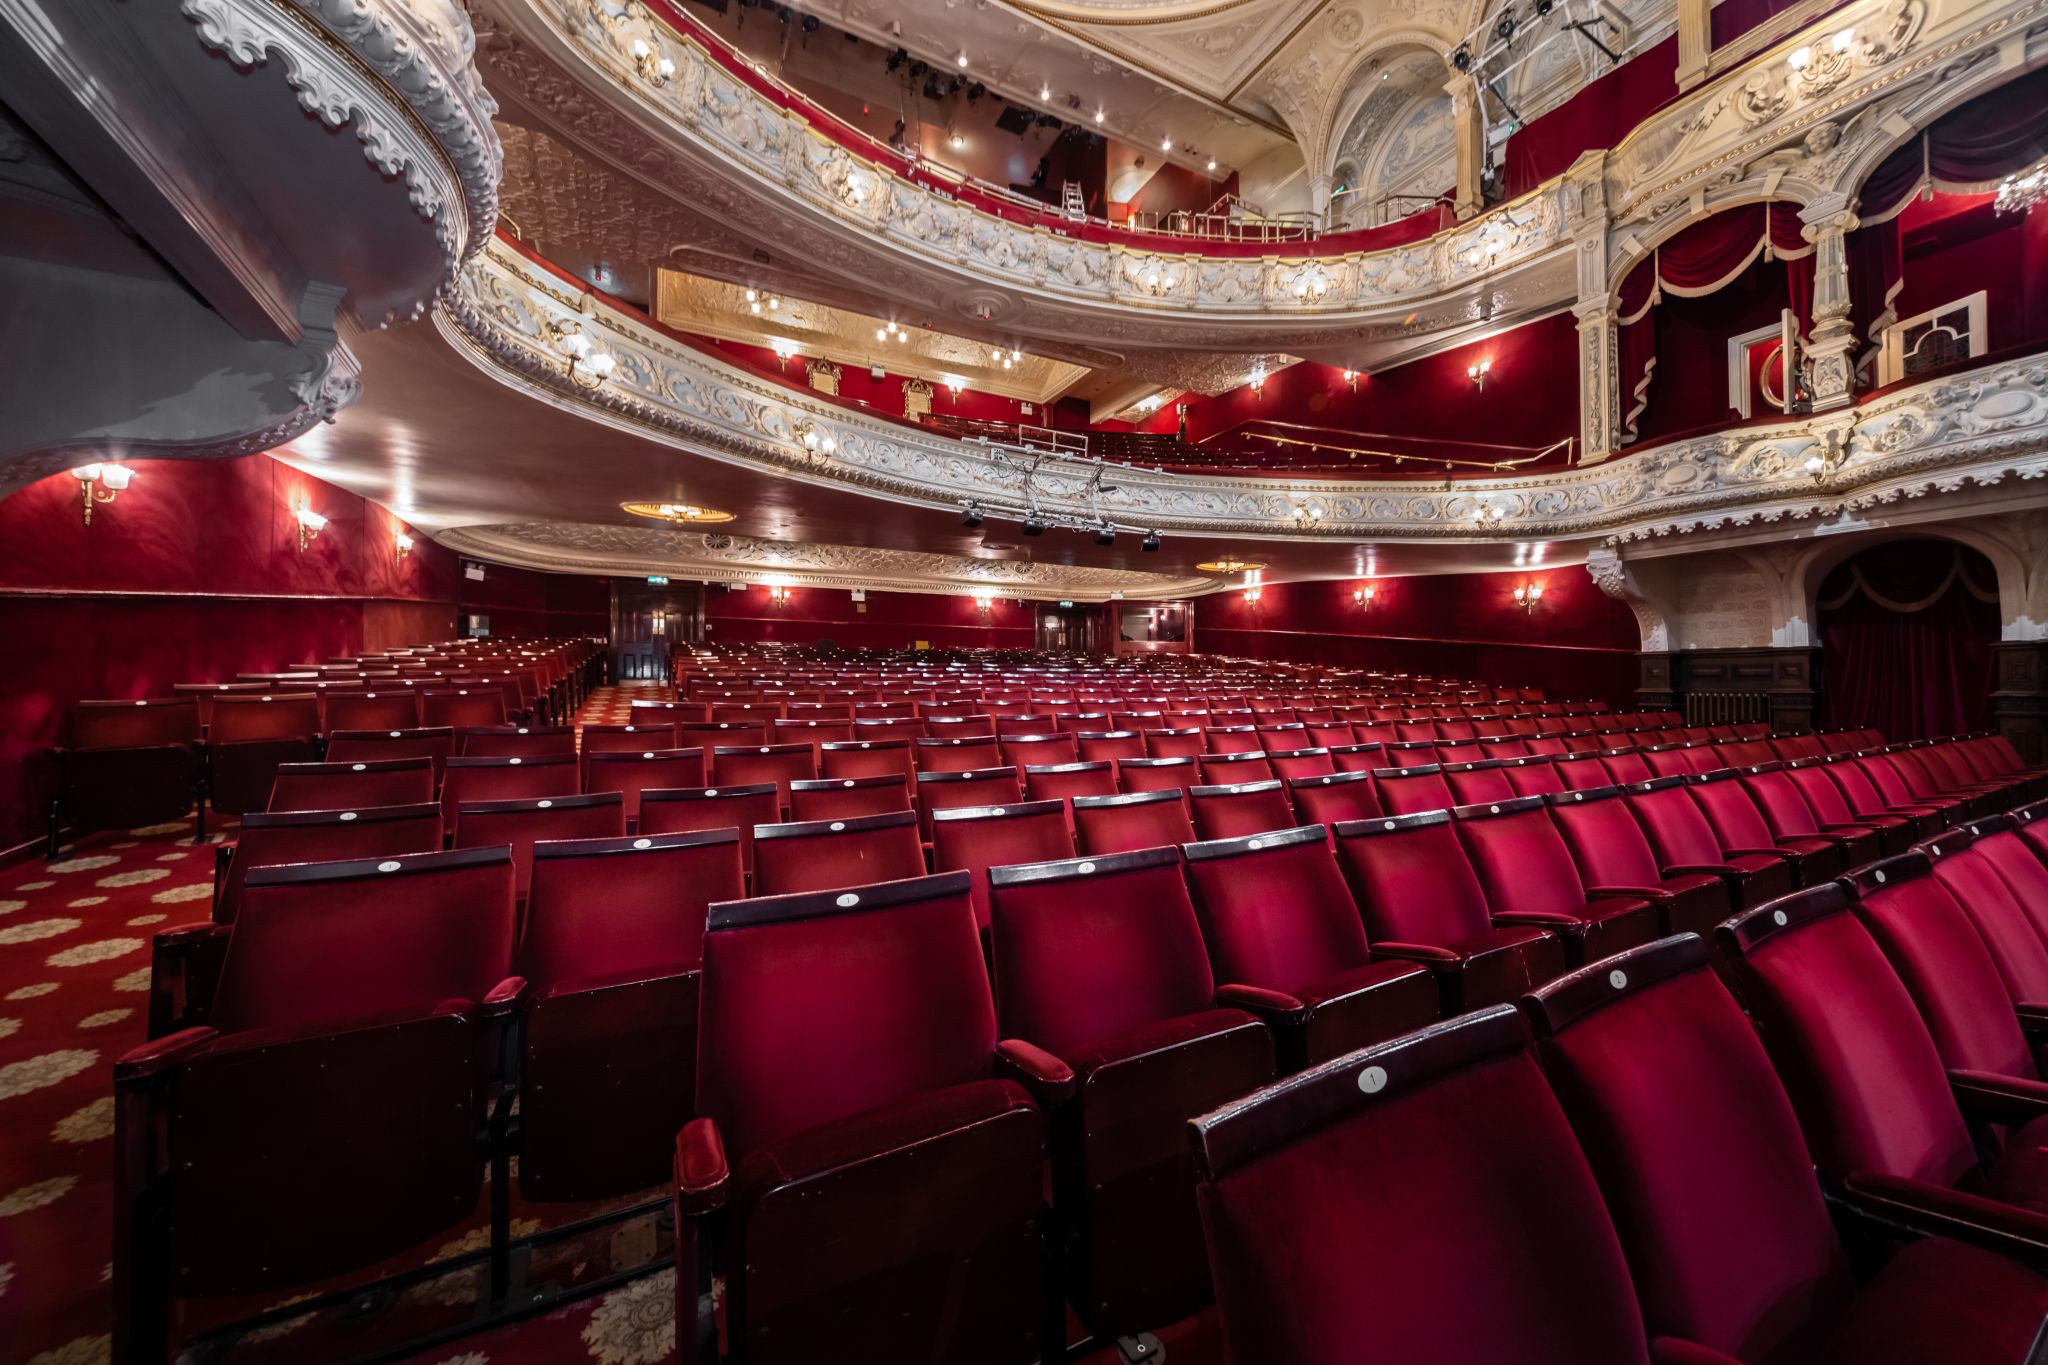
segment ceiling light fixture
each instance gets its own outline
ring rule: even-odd
[[[1212,173],[1216,171],[1218,164],[1215,158],[1211,157],[1206,164],[1206,169]]]
[[[1162,139],[1161,146],[1162,152],[1171,153],[1173,146],[1173,142],[1170,136]]]
[[[963,51],[956,57],[956,65],[964,70],[969,64],[969,55]]]
[[[619,505],[623,511],[635,516],[667,522],[674,525],[721,523],[734,520],[733,513],[698,504],[671,502],[626,502]]]
[[[1094,115],[1094,122],[1098,125],[1103,124],[1106,118],[1106,112],[1099,108]]]
[[[1052,97],[1052,92],[1049,86],[1042,85],[1039,92],[1039,97],[1042,101],[1050,101]]]

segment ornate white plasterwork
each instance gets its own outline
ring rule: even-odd
[[[457,552],[546,571],[638,575],[650,572],[709,581],[784,581],[793,586],[852,588],[958,595],[981,590],[1024,599],[1105,601],[1120,592],[1134,598],[1189,596],[1225,587],[1214,579],[1021,560],[985,559],[873,547],[785,542],[712,532],[623,525],[542,521],[527,523],[464,526],[440,533],[435,539]]]
[[[332,128],[352,125],[368,162],[384,175],[402,179],[415,212],[433,228],[448,266],[435,291],[386,317],[360,319],[369,326],[417,318],[495,229],[503,154],[491,121],[498,107],[474,67],[474,34],[463,11],[450,0],[182,0],[181,11],[193,24],[201,42],[244,70],[277,59],[301,106]]]
[[[500,241],[472,260],[435,317],[444,337],[492,377],[555,407],[729,463],[933,507],[956,507],[967,500],[1018,508],[1028,499],[1048,514],[1076,520],[1110,519],[1119,525],[1241,537],[1487,541],[1607,536],[1614,544],[1743,523],[1791,521],[1977,485],[2048,476],[2048,357],[2033,356],[1899,389],[1856,407],[1657,446],[1600,465],[1536,476],[1427,484],[1411,481],[1318,481],[1173,475],[1113,466],[1112,488],[1096,489],[1096,465],[1044,455],[1027,481],[1021,462],[994,448],[863,414],[735,369],[571,288]],[[611,379],[593,391],[567,379],[556,324],[580,326],[617,359]],[[813,461],[799,437],[804,428],[833,437],[833,458]],[[1837,461],[1817,484],[1805,462],[1816,455]],[[1296,506],[1321,512],[1299,531]]]

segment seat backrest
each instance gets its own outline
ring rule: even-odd
[[[1503,766],[1504,775],[1517,796],[1548,795],[1568,789],[1555,761],[1549,755],[1533,755],[1506,760]]]
[[[1166,846],[1176,847],[1194,840],[1195,831],[1179,787],[1128,793],[1116,797],[1077,797],[1071,803],[1079,853],[1098,856]]]
[[[1610,887],[1656,887],[1662,879],[1660,867],[1649,841],[1626,803],[1619,787],[1560,793],[1549,796],[1551,815],[1587,885]]]
[[[1114,766],[1109,760],[1026,767],[1023,773],[1025,798],[1032,801],[1070,799],[1077,796],[1115,795],[1118,791]]]
[[[1724,858],[1720,844],[1694,798],[1688,777],[1671,775],[1628,787],[1626,801],[1649,840],[1661,867],[1721,864]]]
[[[1142,758],[1147,756],[1143,737],[1138,731],[1124,730],[1084,731],[1075,732],[1078,759],[1083,762],[1112,761],[1128,758]]]
[[[819,776],[825,779],[862,778],[876,776],[893,776],[907,792],[915,771],[911,742],[905,738],[873,739],[858,739],[824,743],[819,746]]]
[[[519,971],[536,990],[629,972],[672,973],[696,969],[700,965],[708,906],[739,899],[745,894],[736,830],[720,830],[689,833],[541,842],[534,847],[532,883],[518,955]]]
[[[909,791],[898,773],[861,777],[846,777],[791,782],[790,787],[790,811],[792,820],[803,821],[838,819],[911,810]]]
[[[214,921],[231,924],[239,913],[244,883],[252,868],[439,851],[442,845],[441,811],[434,802],[351,809],[245,814],[214,907]]]
[[[470,728],[462,737],[461,751],[464,756],[534,756],[575,753],[577,749],[577,729],[573,726],[507,726]]]
[[[409,1011],[426,1012],[449,1000],[480,1001],[511,974],[515,925],[513,865],[509,849],[494,848],[256,868],[248,874],[208,1021],[222,1031],[311,1029]]]
[[[845,891],[758,898],[712,905],[703,944],[696,1112],[716,1119],[730,1161],[801,1132],[938,1089],[989,1077],[996,1038],[995,1014],[965,873],[949,873]]]
[[[419,725],[420,709],[417,693],[408,687],[354,692],[324,692],[320,698],[322,729],[329,732],[341,730],[410,728]]]
[[[769,896],[856,887],[923,876],[925,867],[916,814],[906,811],[865,817],[759,825],[756,829],[756,894]]]
[[[1290,992],[1368,963],[1370,953],[1364,927],[1331,849],[1327,830],[1321,824],[1185,845],[1186,876],[1217,980]]]
[[[1858,754],[1852,761],[1885,805],[1895,807],[1915,804],[1919,798],[1909,783],[1885,753]]]
[[[507,717],[504,692],[499,686],[473,688],[423,689],[420,693],[422,721],[430,727],[448,726],[459,730],[474,726],[498,726],[506,723]]]
[[[1287,828],[1295,823],[1284,785],[1276,779],[1239,784],[1194,786],[1188,789],[1187,800],[1196,835],[1204,839],[1218,839]]]
[[[1306,822],[1320,824],[1328,829],[1343,821],[1369,818],[1382,813],[1370,772],[1358,771],[1288,779],[1286,785],[1298,818]]]
[[[1723,849],[1770,849],[1776,840],[1736,769],[1724,769],[1697,775],[1691,780],[1690,791]]]
[[[279,764],[268,804],[269,811],[327,811],[433,802],[435,792],[433,763],[425,758]]]
[[[709,754],[710,763],[707,779],[719,785],[753,785],[768,782],[775,782],[784,809],[788,808],[790,782],[816,779],[818,775],[818,751],[809,743],[715,746]],[[672,786],[695,785],[688,783],[671,783]]]
[[[1856,1288],[1829,1216],[1791,1105],[1751,1025],[1709,966],[1706,945],[1694,935],[1683,935],[1623,952],[1542,987],[1522,1002],[1536,1036],[1536,1055],[1605,1195],[1605,1203],[1622,1241],[1649,1333],[1698,1343],[1755,1365],[1801,1365],[1822,1358],[1829,1336]]]
[[[516,873],[516,892],[523,899],[529,895],[533,844],[542,840],[621,838],[627,831],[622,795],[616,791],[596,794],[463,803],[456,808],[453,844],[456,848],[507,846],[512,849]]]
[[[1647,1365],[1646,1337],[1621,1247],[1573,1134],[1525,1046],[1527,1032],[1512,1006],[1501,1005],[1430,1027],[1288,1078],[1190,1123],[1199,1178],[1197,1194],[1228,1359],[1241,1362],[1342,1360],[1512,1362],[1516,1365]]]
[[[1885,813],[1894,805],[1911,804],[1905,800],[1895,803],[1885,797],[1871,778],[1868,768],[1858,755],[1842,754],[1828,758],[1823,764],[1824,770],[1854,814],[1859,817],[1873,816]]]
[[[979,924],[988,925],[988,870],[1000,866],[1073,858],[1076,851],[1065,802],[1056,798],[936,811],[933,818],[932,858],[934,871],[967,871],[973,878],[972,896]]]
[[[999,868],[990,872],[991,949],[999,1013],[1005,1035],[1021,1038],[1065,1058],[1141,1026],[1205,1010],[1211,1006],[1214,984],[1200,930],[1184,883],[1179,848],[1155,848],[1117,854]]]
[[[1778,837],[1811,836],[1819,832],[1819,824],[1812,809],[1781,761],[1751,766],[1740,771],[1737,777],[1763,816],[1771,832]]]
[[[1813,758],[1802,758],[1785,764],[1784,776],[1796,790],[1819,825],[1824,826],[1854,823],[1855,815],[1821,760]]]
[[[71,732],[73,747],[81,749],[127,748],[196,743],[200,738],[199,704],[193,696],[128,700],[82,700],[76,704]]]
[[[705,754],[699,747],[659,750],[599,752],[584,755],[587,768],[584,784],[585,792],[616,791],[622,793],[628,824],[638,820],[642,792],[649,789],[695,788],[706,781]]]
[[[1611,785],[1612,781],[1603,762],[1597,754],[1588,753],[1557,757],[1553,762],[1553,768],[1566,790],[1581,790]]]
[[[2038,853],[2026,841],[2021,831],[2035,819],[2028,809],[2009,816],[2001,816],[1972,823],[1969,829],[1975,837],[1974,851],[1992,864],[2043,940],[2048,943],[2048,862],[2042,861],[2048,854]]]
[[[537,758],[510,757],[500,758],[452,758],[447,761],[441,791],[444,820],[452,829],[457,808],[465,802],[512,800],[581,794],[577,759],[574,755],[550,755]]]
[[[1202,755],[1196,760],[1201,782],[1205,785],[1237,785],[1271,780],[1274,776],[1271,764],[1264,753],[1255,751],[1241,751],[1228,753]]]
[[[1932,859],[1932,874],[1950,896],[1984,944],[2009,999],[2016,1004],[2048,1000],[2048,945],[2020,898],[1974,830],[1952,829],[1923,843],[1919,849]]]
[[[1426,767],[1377,769],[1373,774],[1381,806],[1387,813],[1398,815],[1448,809],[1457,804],[1439,766],[1431,765]]]
[[[1172,790],[1178,793],[1199,783],[1199,771],[1196,758],[1188,756],[1117,760],[1118,787],[1125,794]]]
[[[1518,793],[1507,776],[1505,764],[1499,760],[1484,760],[1475,762],[1446,765],[1441,772],[1451,798],[1450,805],[1469,804],[1513,799]]]
[[[1442,945],[1485,932],[1490,926],[1490,914],[1484,890],[1453,829],[1448,810],[1354,821],[1334,827],[1339,862],[1371,939]]]
[[[747,785],[643,790],[637,833],[654,835],[726,828],[737,829],[743,866],[751,877],[754,870],[754,830],[758,825],[776,823],[780,815],[780,797],[772,782]]]
[[[306,738],[320,733],[319,698],[314,692],[251,695],[233,694],[217,696],[212,704],[207,738],[210,744]]]
[[[1725,923],[1716,932],[1724,956],[1735,962],[1740,989],[1794,1106],[1816,1165],[1828,1180],[1865,1170],[1951,1186],[1976,1167],[1974,1145],[1953,1097],[1939,1052],[1910,995],[1865,926],[1851,910],[1850,891],[1840,883],[1828,883],[1768,902]]]
[[[674,749],[681,746],[677,722],[666,718],[647,720],[636,718],[634,723],[615,725],[584,725],[581,730],[581,750],[586,756],[601,752],[637,752]],[[471,752],[465,741],[464,753]]]
[[[1492,912],[1576,913],[1586,904],[1586,889],[1568,848],[1546,811],[1546,797],[1525,797],[1514,801],[1458,807],[1454,812],[1454,826],[1486,893]]]
[[[973,735],[960,737],[918,739],[915,748],[916,770],[920,773],[932,773],[982,770],[1005,765],[998,741],[992,736]]]
[[[1205,752],[1205,734],[1201,729],[1193,727],[1173,728],[1141,729],[1146,749],[1146,756],[1153,759],[1184,757],[1192,759]]]
[[[1020,775],[1015,767],[1006,765],[988,768],[953,771],[919,771],[915,794],[921,832],[926,839],[930,839],[933,814],[938,810],[1006,804],[1021,799]]]
[[[446,762],[454,755],[456,739],[454,731],[446,727],[336,732],[328,735],[324,758],[330,763],[426,757],[433,763],[437,783],[443,778]]]
[[[1640,756],[1654,777],[1679,776],[1688,775],[1695,770],[1684,745],[1674,744],[1657,746],[1641,751]]]
[[[1633,782],[1650,780],[1658,774],[1646,762],[1640,748],[1604,750],[1599,756],[1612,784],[1623,785]]]

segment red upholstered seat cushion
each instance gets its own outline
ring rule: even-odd
[[[1924,1362],[2023,1362],[2048,1312],[2048,1282],[2001,1256],[1947,1239],[1929,1238],[1907,1245],[1891,1259],[1862,1293],[1822,1357],[1822,1365],[1920,1365]]]
[[[1998,1200],[2048,1214],[2048,1115],[2033,1120],[2010,1135],[1987,1176],[1986,1185],[1987,1193]]]

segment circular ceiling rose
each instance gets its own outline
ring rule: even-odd
[[[696,504],[684,503],[624,502],[620,505],[623,510],[633,515],[675,524],[711,524],[729,522],[735,519],[732,512]]]

